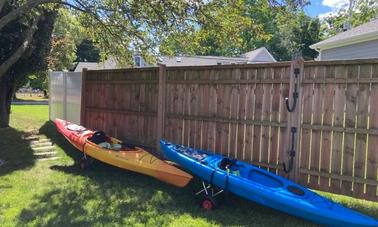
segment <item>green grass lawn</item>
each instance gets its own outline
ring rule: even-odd
[[[0,168],[0,226],[22,226],[26,225],[35,226],[100,226],[104,225],[127,226],[263,226],[315,226],[305,221],[241,199],[235,196],[230,195],[225,198],[220,208],[211,212],[206,212],[199,208],[198,199],[193,193],[200,188],[200,182],[196,179],[185,188],[177,188],[158,181],[152,178],[120,169],[104,164],[96,162],[85,172],[79,170],[75,162],[80,158],[80,154],[56,132],[52,122],[47,122],[48,116],[48,106],[12,106],[11,124],[12,128],[0,129],[0,158],[8,162]],[[41,133],[55,142],[61,159],[52,161],[38,161],[34,160],[29,144],[22,138],[32,133]],[[348,206],[370,215],[378,217],[378,203],[369,202],[327,193],[322,193]]]

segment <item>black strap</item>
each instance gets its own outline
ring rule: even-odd
[[[228,190],[229,174],[228,172],[226,175],[225,186],[224,191],[227,191]],[[210,185],[213,185],[213,181],[215,173],[217,170],[218,169],[213,169],[213,170],[210,177]]]
[[[227,191],[228,189],[229,177],[229,173],[226,173],[226,177],[224,191]],[[218,169],[214,169],[211,174],[210,179],[210,185],[213,185],[213,181],[215,173],[217,170]]]
[[[214,169],[211,174],[210,180],[209,184],[210,183],[211,186],[213,183],[214,173],[215,175],[216,169]]]
[[[229,173],[227,173],[225,183],[225,187],[224,191],[227,191],[228,189],[229,175]]]
[[[82,147],[82,151],[85,155],[85,146],[87,142],[87,141],[86,139]]]

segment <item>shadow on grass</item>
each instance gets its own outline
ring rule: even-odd
[[[250,225],[271,226],[279,225],[281,226],[312,225],[307,222],[239,198],[232,195],[228,195],[221,208],[213,212],[204,212],[198,205],[199,199],[194,194],[200,187],[200,183],[197,179],[185,188],[176,188],[150,177],[124,170],[97,161],[86,171],[81,171],[77,165],[60,165],[50,166],[52,170],[70,175],[67,181],[44,194],[35,198],[35,202],[21,212],[18,224],[23,225],[30,222],[36,225],[68,225],[118,224],[131,225],[139,224],[148,225],[181,225],[194,219],[196,224],[203,222],[213,224],[218,224],[222,226],[235,225],[246,226]],[[61,135],[57,132],[54,123],[50,121],[44,124],[39,131],[64,150],[67,155],[75,160],[79,160],[83,154],[75,148]],[[354,208],[361,211],[367,211],[362,205]],[[376,210],[370,209],[368,215]]]
[[[53,189],[35,197],[33,203],[21,211],[18,221],[19,225],[31,224],[41,226],[68,225],[113,225],[117,224],[128,225],[168,226],[166,225],[181,226],[185,223],[194,225],[203,224],[217,224],[223,226],[236,225],[241,226],[256,225],[265,226],[284,225],[288,226],[297,225],[303,226],[311,224],[301,220],[235,197],[231,195],[223,202],[222,208],[212,212],[205,212],[198,205],[199,199],[194,194],[200,187],[200,183],[197,179],[184,188],[178,188],[161,182],[153,178],[121,169],[96,161],[87,171],[81,171],[77,165],[57,165],[49,167],[59,173],[67,174],[65,182],[55,182]],[[44,134],[65,151],[67,155],[77,161],[82,154],[78,151],[57,132],[52,122],[48,122],[40,128],[40,133]]]
[[[161,182],[153,178],[121,169],[96,161],[87,171],[81,171],[76,164],[72,165],[57,165],[49,167],[56,172],[68,175],[63,182],[55,182],[54,186],[44,194],[36,196],[33,203],[21,211],[18,221],[19,225],[31,224],[40,226],[63,225],[112,225],[116,224],[129,225],[139,224],[157,226],[165,226],[169,225],[180,226],[184,223],[191,223],[195,224],[202,223],[206,224],[233,225],[247,226],[251,223],[261,223],[261,225],[282,225],[286,223],[293,223],[299,225],[306,225],[306,222],[238,198],[230,195],[221,208],[213,212],[204,212],[198,205],[199,199],[194,194],[200,187],[200,181],[191,182],[186,188],[178,188]],[[79,160],[82,154],[78,151],[62,136],[57,132],[53,122],[47,122],[39,129],[40,133],[51,139],[57,146],[61,147],[68,156],[75,160]],[[272,219],[272,214],[279,219]]]
[[[69,225],[110,225],[121,224],[126,226],[139,224],[151,226],[166,226],[170,225],[181,226],[185,223],[201,224],[217,224],[223,226],[235,225],[242,226],[248,226],[252,223],[263,226],[286,225],[300,226],[311,225],[306,222],[261,206],[245,201],[233,196],[228,196],[221,208],[213,212],[205,212],[198,205],[198,200],[193,192],[199,188],[201,182],[195,181],[184,188],[178,188],[168,185],[150,177],[119,169],[96,161],[89,169],[83,172],[74,166],[52,166],[51,169],[71,175],[65,182],[57,183],[54,189],[34,198],[34,202],[27,208],[23,209],[19,217],[18,225],[30,224],[40,226]]]
[[[55,144],[64,150],[65,154],[70,157],[74,160],[78,160],[82,157],[82,153],[80,152],[63,137],[57,130],[54,123],[52,121],[48,121],[39,129],[39,133],[44,135],[48,138]]]
[[[24,132],[17,130],[13,128],[4,128],[0,130],[0,158],[6,162],[0,168],[0,176],[8,174],[14,171],[28,168],[32,167],[35,163],[35,159],[33,155],[33,151],[30,147],[30,141],[24,139],[28,134]]]
[[[223,226],[235,225],[242,226],[250,226],[253,222],[253,226],[312,226],[312,224],[290,216],[242,199],[232,195],[228,195],[221,208],[213,212],[204,212],[198,205],[199,200],[193,193],[200,188],[200,182],[196,180],[192,182],[185,188],[177,188],[163,183],[153,178],[127,171],[96,161],[87,171],[83,172],[75,165],[68,166],[62,165],[57,165],[50,167],[52,170],[69,175],[66,182],[58,183],[54,189],[34,198],[35,202],[21,212],[18,224],[23,225],[30,223],[37,225],[80,225],[109,224],[136,225],[134,224],[165,226],[170,225],[181,226],[185,223],[202,224],[217,224]],[[40,133],[44,134],[65,151],[67,155],[77,161],[82,155],[57,132],[52,122],[48,122],[40,129]],[[369,215],[375,216],[378,212],[377,208],[366,209],[363,203],[354,204],[353,208]]]

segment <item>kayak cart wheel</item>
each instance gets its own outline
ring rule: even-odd
[[[218,205],[217,202],[214,197],[209,196],[205,196],[201,201],[200,205],[202,206],[200,207],[206,210],[210,210],[208,211],[216,209]]]
[[[91,162],[88,158],[82,157],[79,162],[79,166],[81,170],[84,170],[88,168],[91,163]]]

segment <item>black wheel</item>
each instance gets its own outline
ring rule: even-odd
[[[87,158],[83,157],[82,157],[79,162],[79,166],[81,170],[83,170],[87,169],[90,164],[90,162]]]
[[[218,206],[218,204],[215,198],[208,195],[207,195],[201,200],[200,204],[201,208],[202,208],[206,210],[210,210],[208,211],[216,209]]]
[[[87,156],[88,164],[91,165],[94,163],[95,159],[89,156]]]

